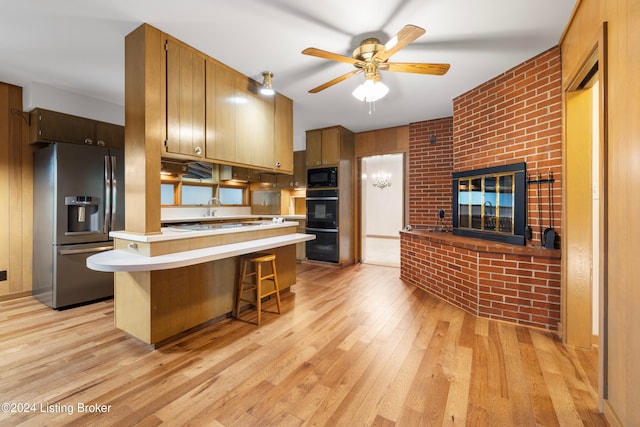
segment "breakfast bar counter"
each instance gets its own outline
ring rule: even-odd
[[[87,267],[101,271],[114,272],[114,298],[115,326],[148,344],[157,345],[198,326],[233,314],[236,289],[242,256],[254,253],[267,251],[276,255],[276,266],[281,292],[285,292],[296,282],[296,243],[314,239],[313,235],[297,233],[297,222],[254,221],[249,223],[221,224],[192,224],[182,227],[167,227],[162,229],[162,233],[144,236],[125,232],[112,232],[115,249],[91,256],[87,260]]]
[[[87,258],[87,266],[94,270],[108,272],[120,272],[165,270],[218,260],[267,250],[279,247],[303,242],[315,239],[314,235],[296,233],[229,244],[150,257],[131,253],[121,250],[114,250],[100,253]]]

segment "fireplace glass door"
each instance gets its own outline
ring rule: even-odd
[[[524,226],[526,222],[526,188],[524,163],[513,165],[478,170],[454,174],[453,186],[454,200],[454,234],[463,235],[513,243],[524,244]]]

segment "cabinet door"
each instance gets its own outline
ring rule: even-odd
[[[261,95],[252,93],[255,105],[255,111],[256,129],[255,142],[251,148],[250,164],[265,168],[274,169],[275,142],[274,141],[275,132],[274,113],[274,97]],[[254,87],[256,91],[258,87]]]
[[[31,121],[32,125],[31,138],[31,142],[61,142],[81,144],[95,144],[95,122],[88,119],[62,113],[47,110],[37,109],[31,112]]]
[[[236,146],[237,162],[258,167],[273,169],[273,159],[274,151],[273,147],[274,129],[273,98],[259,95],[257,83],[246,77],[237,77],[236,82]]]
[[[194,49],[171,40],[166,40],[166,95],[167,111],[166,148],[168,152],[176,153],[198,157],[204,157],[205,141],[205,69],[204,58]]]
[[[328,128],[322,130],[322,165],[338,165],[340,158],[340,142],[341,134],[338,128]]]
[[[235,128],[236,116],[236,106],[234,102],[236,76],[234,72],[222,65],[209,60],[207,66],[207,157],[212,159],[232,162],[236,162],[236,132]]]
[[[311,131],[307,131],[306,136],[306,167],[314,167],[322,165],[322,130],[313,130]]]
[[[290,99],[280,94],[275,94],[275,142],[274,140],[275,149],[274,159],[275,163],[274,167],[276,171],[292,173],[294,170],[293,145],[293,101]]]
[[[294,183],[294,187],[306,187],[307,183],[306,162],[306,151],[304,150],[294,152],[294,178],[293,176]]]
[[[294,187],[293,176],[294,175],[286,175],[278,174],[276,177],[276,186],[279,188],[285,189],[292,188]]]
[[[112,148],[124,148],[124,127],[117,125],[108,123],[100,122],[96,122],[96,141],[97,145],[104,146]]]

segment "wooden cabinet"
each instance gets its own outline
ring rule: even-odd
[[[236,89],[235,93],[236,105],[236,121],[235,125],[236,139],[236,162],[266,169],[274,169],[274,98],[258,94],[258,83],[244,76],[239,76],[236,80]]]
[[[306,140],[306,167],[330,166],[338,165],[342,158],[351,158],[353,155],[353,133],[344,127],[337,126],[327,128],[307,131]]]
[[[286,173],[293,173],[293,140],[292,101],[277,93],[275,98],[262,95],[258,92],[259,87],[258,83],[214,60],[207,58],[206,66],[206,157],[214,161],[247,165],[255,168]]]
[[[300,151],[294,151],[294,174],[293,179],[295,188],[301,188],[306,187],[307,183],[306,158],[306,153],[305,149]]]
[[[306,169],[329,166],[338,167],[338,238],[338,265],[347,265],[355,262],[355,242],[356,218],[353,213],[357,211],[354,201],[354,133],[341,126],[332,127],[307,131],[306,136]],[[314,190],[307,190],[307,197]]]
[[[208,58],[206,64],[206,157],[212,160],[231,162],[236,162],[236,110],[234,101],[236,82],[236,73],[222,64]]]
[[[165,147],[167,152],[201,158],[205,156],[205,64],[204,57],[197,50],[169,38],[165,41],[166,61],[166,106],[167,114]]]
[[[262,173],[259,171],[255,171],[259,176],[258,181],[262,184],[269,184],[271,188],[288,189],[294,188],[294,180],[293,175],[282,174],[266,173]]]
[[[294,188],[294,179],[293,175],[289,175],[279,174],[276,177],[276,187],[279,188],[283,189]]]
[[[30,139],[31,143],[45,142],[50,143],[58,142],[95,145],[117,148],[124,148],[124,127],[119,125],[99,121],[44,109],[36,108],[30,112]]]
[[[259,83],[167,34],[145,25],[145,37],[159,38],[161,42],[145,47],[158,53],[153,59],[160,68],[152,79],[144,76],[145,81],[152,80],[154,85],[152,93],[160,92],[155,109],[165,123],[153,123],[164,128],[164,157],[184,160],[205,158],[214,162],[275,172],[293,173],[293,108],[291,100],[281,95],[266,96],[259,93]],[[133,65],[139,58],[132,54],[129,61]]]
[[[276,93],[275,98],[275,126],[274,149],[274,167],[276,171],[284,173],[294,173],[293,142],[293,101],[283,95]]]
[[[107,146],[113,148],[124,148],[124,126],[102,122],[95,122],[95,136],[97,145],[102,146]]]
[[[260,177],[259,172],[248,168],[235,166],[225,165],[219,165],[219,181],[227,181],[231,180],[251,182],[258,182]]]

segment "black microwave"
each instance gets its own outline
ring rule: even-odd
[[[334,188],[338,186],[338,171],[337,167],[328,167],[324,168],[318,168],[308,169],[307,174],[307,188]]]

